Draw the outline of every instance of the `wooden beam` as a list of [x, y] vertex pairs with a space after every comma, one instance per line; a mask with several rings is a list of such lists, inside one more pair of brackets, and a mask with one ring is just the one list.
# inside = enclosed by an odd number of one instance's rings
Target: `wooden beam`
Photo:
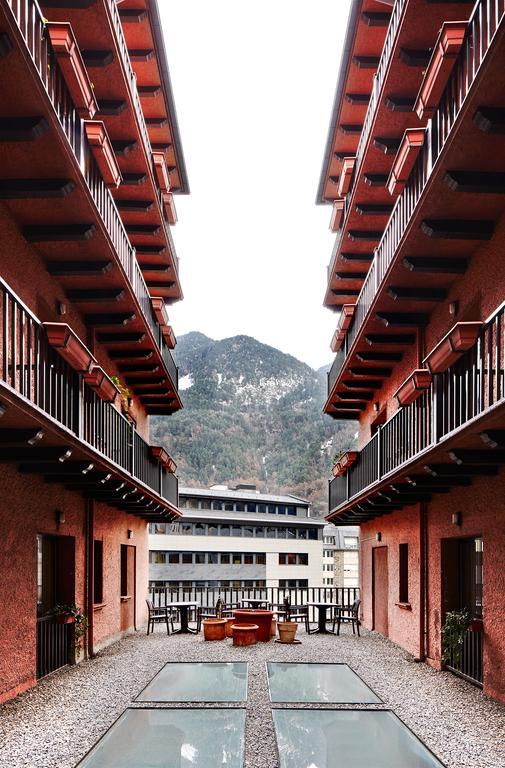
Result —
[[117, 99], [98, 99], [98, 117], [109, 116], [119, 116], [126, 108], [127, 104], [125, 100]]
[[13, 50], [13, 46], [11, 41], [9, 37], [6, 33], [2, 32], [0, 35], [0, 59], [4, 58]]
[[367, 26], [372, 27], [387, 27], [389, 24], [391, 18], [391, 14], [386, 12], [374, 12], [366, 11], [361, 13], [361, 17], [363, 21]]
[[76, 225], [37, 225], [27, 226], [22, 228], [22, 233], [25, 239], [29, 242], [53, 242], [84, 241], [90, 240], [96, 232], [96, 226], [92, 223]]
[[138, 144], [137, 141], [133, 139], [127, 140], [111, 140], [112, 147], [115, 154], [119, 157], [125, 157], [137, 149]]
[[497, 475], [498, 467], [491, 465], [474, 465], [466, 464], [463, 466], [456, 464], [442, 464], [436, 463], [423, 466], [427, 472], [434, 477], [446, 478], [455, 477], [471, 477], [475, 475], [481, 476], [492, 476]]
[[125, 296], [125, 290], [120, 288], [104, 289], [100, 289], [68, 289], [66, 292], [67, 297], [73, 302], [78, 303], [103, 303], [116, 302], [122, 300]]
[[345, 135], [360, 135], [363, 127], [361, 124], [340, 124], [339, 127], [340, 131]]
[[165, 274], [171, 271], [172, 267], [168, 264], [156, 263], [142, 263], [141, 261], [140, 266], [142, 272], [153, 272], [161, 274]]
[[117, 326], [124, 326], [136, 319], [135, 313], [95, 313], [86, 315], [84, 318], [86, 325], [95, 327], [116, 325]]
[[491, 429], [484, 432], [480, 433], [481, 440], [490, 448], [505, 449], [505, 430], [495, 429]]
[[161, 230], [160, 225], [151, 225], [133, 224], [129, 224], [124, 226], [128, 234], [133, 235], [158, 236]]
[[65, 447], [49, 447], [38, 447], [0, 448], [0, 462], [16, 462], [21, 461], [26, 464], [31, 462], [36, 464], [44, 462], [54, 461], [60, 469], [62, 464], [72, 455], [72, 449]]
[[383, 230], [348, 230], [348, 237], [351, 241], [372, 242], [379, 242], [383, 234]]
[[393, 205], [382, 205], [374, 204], [358, 203], [354, 206], [356, 211], [359, 215], [382, 216], [389, 216], [393, 209]]
[[345, 262], [359, 262], [368, 263], [373, 260], [373, 253], [355, 253], [345, 252], [340, 254], [341, 260]]
[[114, 59], [113, 50], [85, 49], [80, 51], [87, 69], [88, 68], [104, 68], [113, 63]]
[[390, 286], [387, 290], [387, 294], [396, 301], [399, 300], [437, 302], [445, 300], [447, 297], [447, 290], [443, 288], [433, 287], [429, 287], [427, 288], [419, 286], [412, 287]]
[[131, 61], [134, 62], [147, 62], [154, 57], [154, 49], [129, 49], [128, 53]]
[[151, 244], [149, 245], [136, 245], [136, 251], [137, 255], [157, 255], [161, 256], [166, 250], [166, 245]]
[[127, 376], [125, 379], [127, 384], [134, 387], [150, 386], [157, 385], [162, 385], [167, 383], [166, 378], [164, 377], [144, 377]]
[[486, 193], [502, 194], [505, 193], [505, 173], [501, 172], [456, 171], [452, 170], [445, 173], [443, 180], [452, 191], [459, 192]]
[[429, 63], [431, 56], [431, 49], [414, 49], [400, 48], [399, 60], [404, 64], [411, 67], [419, 67], [426, 68]]
[[360, 69], [373, 69], [375, 70], [379, 67], [380, 57], [372, 56], [353, 56], [352, 61], [353, 64]]
[[148, 360], [152, 358], [153, 354], [152, 350], [110, 350], [108, 353], [110, 358], [116, 360], [121, 359], [128, 360], [132, 359], [141, 360]]
[[34, 116], [32, 117], [4, 117], [0, 118], [0, 142], [21, 142], [34, 141], [46, 133], [49, 129], [49, 125], [46, 119], [41, 116]]
[[376, 315], [377, 319], [384, 323], [388, 327], [408, 327], [427, 326], [430, 317], [424, 313], [416, 313], [412, 312], [408, 313], [390, 312], [378, 312]]
[[401, 142], [401, 138], [379, 137], [375, 137], [373, 140], [373, 146], [378, 149], [386, 155], [396, 155], [400, 146]]
[[365, 377], [367, 376], [375, 378], [386, 378], [390, 376], [392, 372], [392, 369], [388, 367], [376, 367], [368, 366], [364, 367], [354, 366], [349, 368], [349, 372], [354, 376], [359, 377]]
[[76, 474], [80, 474], [84, 475], [91, 471], [94, 467], [94, 463], [82, 461], [67, 461], [63, 463], [57, 461], [52, 463], [45, 462], [39, 463], [32, 463], [24, 462], [19, 465], [19, 471], [22, 473], [34, 473], [38, 474], [51, 475], [63, 473], [68, 473], [68, 475]]
[[374, 398], [374, 393], [368, 392], [356, 392], [358, 393], [350, 392], [338, 392], [337, 395], [338, 400], [347, 401], [372, 401]]
[[343, 380], [343, 385], [346, 389], [359, 390], [361, 389], [366, 390], [376, 390], [382, 388], [382, 382], [376, 380], [370, 379], [365, 380]]
[[343, 288], [332, 288], [331, 290], [332, 294], [336, 296], [351, 297], [355, 297], [359, 296], [360, 289]]
[[147, 213], [151, 211], [153, 207], [154, 203], [152, 200], [129, 200], [116, 199], [115, 202], [118, 210], [126, 212], [134, 212]]
[[486, 464], [498, 464], [505, 463], [505, 450], [497, 449], [478, 449], [474, 450], [470, 449], [454, 449], [449, 452], [449, 457], [459, 465], [473, 464], [477, 465]]
[[390, 111], [395, 112], [412, 112], [414, 108], [416, 102], [415, 98], [395, 96], [394, 95], [390, 95], [385, 98], [385, 104]]
[[335, 272], [335, 277], [340, 280], [363, 280], [367, 277], [367, 272]]
[[399, 362], [402, 360], [403, 354], [399, 352], [369, 352], [361, 351], [356, 353], [357, 358], [362, 362]]
[[328, 411], [328, 415], [337, 420], [349, 420], [358, 421], [358, 414], [350, 412], [340, 411], [339, 409], [334, 411]]
[[160, 366], [156, 363], [150, 364], [133, 363], [129, 364], [118, 364], [118, 370], [123, 373], [127, 372], [144, 373], [144, 372], [155, 373], [159, 371]]
[[44, 429], [25, 429], [5, 428], [0, 430], [0, 445], [29, 445], [33, 446], [41, 440], [45, 433]]
[[418, 273], [441, 274], [464, 274], [468, 267], [468, 259], [456, 257], [420, 257], [410, 256], [403, 259], [402, 263], [409, 271]]
[[156, 98], [161, 92], [161, 85], [146, 85], [142, 86], [138, 85], [137, 88], [139, 95], [143, 98]]
[[89, 261], [80, 259], [75, 261], [50, 261], [46, 263], [46, 267], [49, 273], [54, 276], [101, 276], [111, 272], [113, 265], [111, 261]]
[[63, 198], [69, 195], [75, 188], [75, 184], [73, 180], [69, 179], [43, 179], [38, 178], [24, 179], [15, 178], [17, 179], [4, 179], [0, 180], [0, 199], [34, 199], [57, 198]]
[[143, 343], [146, 337], [146, 333], [140, 332], [126, 333], [100, 332], [95, 335], [98, 342], [108, 345], [115, 344], [136, 344]]
[[121, 186], [138, 186], [144, 184], [147, 178], [147, 174], [143, 173], [122, 173], [122, 177]]
[[476, 126], [483, 132], [487, 134], [505, 134], [505, 109], [501, 107], [480, 107], [476, 112], [473, 119]]
[[367, 106], [370, 100], [371, 94], [367, 93], [346, 93], [345, 98], [347, 102], [354, 106]]
[[385, 187], [387, 183], [388, 178], [389, 178], [387, 174], [371, 174], [369, 173], [364, 175], [364, 180], [366, 185], [370, 187]]
[[416, 334], [375, 334], [372, 333], [365, 335], [365, 342], [371, 346], [375, 344], [396, 345], [404, 345], [409, 346], [415, 343], [416, 339]]
[[467, 486], [471, 485], [471, 477], [455, 477], [447, 476], [441, 477], [412, 475], [414, 476], [406, 476], [406, 481], [410, 483], [415, 487], [419, 487], [430, 488], [430, 490], [441, 487], [442, 488], [454, 486]]
[[119, 15], [122, 23], [140, 23], [148, 18], [147, 10], [142, 8], [136, 9], [123, 9], [119, 8]]
[[143, 397], [141, 393], [139, 397], [141, 402], [147, 406], [155, 406], [153, 407], [162, 406], [170, 406], [171, 403], [175, 403], [176, 401], [175, 397], [171, 397], [167, 396], [162, 398], [151, 397], [147, 398]]
[[492, 237], [494, 230], [494, 222], [489, 220], [455, 219], [424, 219], [421, 224], [421, 231], [426, 235], [434, 239], [451, 239], [474, 240], [488, 240]]
[[153, 397], [158, 398], [162, 396], [169, 396], [173, 395], [172, 390], [166, 388], [162, 389], [157, 387], [150, 389], [143, 389], [140, 393], [140, 399], [145, 401], [148, 398]]

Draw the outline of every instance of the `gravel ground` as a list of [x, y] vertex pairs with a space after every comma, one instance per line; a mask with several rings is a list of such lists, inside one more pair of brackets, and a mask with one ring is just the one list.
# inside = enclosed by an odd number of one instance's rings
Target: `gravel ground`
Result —
[[354, 637], [348, 627], [343, 627], [341, 636], [300, 634], [301, 645], [260, 644], [247, 648], [233, 648], [231, 642], [205, 643], [202, 636], [180, 635], [167, 638], [160, 626], [152, 636], [137, 633], [106, 649], [93, 660], [54, 674], [40, 682], [38, 686], [0, 707], [0, 768], [72, 768], [167, 661], [249, 661], [245, 768], [276, 768], [278, 764], [265, 667], [266, 660], [347, 662], [385, 703], [376, 707], [391, 708], [449, 768], [505, 768], [505, 708], [485, 697], [481, 691], [448, 673], [436, 672], [424, 664], [415, 664], [407, 653], [379, 635], [363, 631], [361, 638]]

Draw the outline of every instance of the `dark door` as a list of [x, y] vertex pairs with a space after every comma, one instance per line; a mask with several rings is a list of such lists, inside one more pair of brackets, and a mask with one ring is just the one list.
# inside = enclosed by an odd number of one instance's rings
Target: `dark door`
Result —
[[373, 556], [372, 580], [373, 600], [373, 629], [387, 637], [388, 635], [388, 551], [387, 547], [376, 547], [372, 550]]
[[136, 575], [135, 546], [121, 545], [120, 551], [121, 563], [120, 591], [121, 609], [121, 630], [123, 631], [135, 626], [135, 595]]

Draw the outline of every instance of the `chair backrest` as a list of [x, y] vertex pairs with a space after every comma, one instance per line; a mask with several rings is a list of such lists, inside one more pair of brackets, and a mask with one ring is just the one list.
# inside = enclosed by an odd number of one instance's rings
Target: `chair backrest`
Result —
[[290, 622], [291, 610], [291, 605], [290, 600], [288, 596], [287, 595], [284, 599], [284, 604], [285, 618], [286, 622]]
[[355, 599], [351, 608], [353, 617], [357, 619], [359, 618], [359, 608], [361, 603], [361, 599]]
[[216, 617], [218, 618], [222, 618], [223, 604], [222, 598], [218, 597], [215, 608]]
[[146, 602], [148, 609], [150, 615], [154, 610], [153, 602], [149, 599], [146, 599]]

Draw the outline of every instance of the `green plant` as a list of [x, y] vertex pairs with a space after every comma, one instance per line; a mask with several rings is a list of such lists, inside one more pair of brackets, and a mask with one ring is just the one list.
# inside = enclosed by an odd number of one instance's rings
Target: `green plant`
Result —
[[74, 642], [76, 648], [80, 647], [82, 638], [84, 637], [88, 628], [88, 620], [86, 615], [74, 604], [58, 604], [49, 611], [47, 615], [52, 616], [72, 616], [74, 619]]
[[456, 666], [459, 664], [464, 640], [469, 627], [472, 621], [472, 616], [469, 610], [465, 608], [460, 611], [452, 611], [447, 613], [445, 619], [441, 632], [442, 650], [442, 660], [444, 664], [450, 663]]
[[131, 394], [130, 390], [122, 384], [118, 376], [114, 375], [116, 376], [111, 376], [111, 380], [114, 384], [118, 390], [120, 395], [121, 411], [128, 419], [131, 412], [129, 410]]

